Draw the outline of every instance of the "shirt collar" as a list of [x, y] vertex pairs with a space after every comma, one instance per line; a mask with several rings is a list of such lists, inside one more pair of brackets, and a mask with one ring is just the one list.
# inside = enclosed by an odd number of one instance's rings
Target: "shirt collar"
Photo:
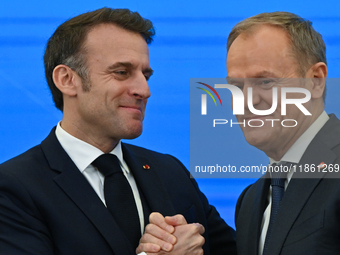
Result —
[[[104, 153], [99, 149], [71, 135], [64, 130], [61, 126], [59, 121], [55, 132], [58, 140], [63, 148], [78, 168], [82, 172], [97, 158]], [[116, 155], [121, 162], [123, 162], [123, 154], [120, 140], [116, 146], [110, 153]]]
[[[280, 161], [285, 161], [294, 163], [298, 163], [302, 157], [302, 156], [310, 143], [316, 135], [324, 125], [329, 119], [329, 117], [325, 111], [323, 111], [320, 115], [312, 124], [295, 142], [289, 149], [281, 159]], [[277, 163], [279, 163], [273, 159], [269, 157], [270, 163], [270, 164]]]

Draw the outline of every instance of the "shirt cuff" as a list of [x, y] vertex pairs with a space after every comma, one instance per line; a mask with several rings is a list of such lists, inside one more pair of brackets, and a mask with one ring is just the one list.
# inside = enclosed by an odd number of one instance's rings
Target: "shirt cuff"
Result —
[[140, 252], [142, 253], [136, 254], [139, 255], [148, 255], [144, 252]]

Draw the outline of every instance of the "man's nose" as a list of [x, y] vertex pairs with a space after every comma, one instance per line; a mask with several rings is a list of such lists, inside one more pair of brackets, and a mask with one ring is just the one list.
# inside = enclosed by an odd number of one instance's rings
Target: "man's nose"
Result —
[[245, 106], [248, 110], [248, 106], [250, 103], [254, 106], [258, 105], [261, 101], [261, 97], [259, 92], [259, 88], [256, 87], [249, 83], [245, 82], [244, 86], [243, 87], [243, 92], [245, 100]]
[[139, 99], [146, 99], [150, 97], [151, 95], [151, 94], [148, 83], [145, 76], [141, 73], [142, 74], [138, 74], [133, 81], [133, 85], [130, 91], [131, 94]]

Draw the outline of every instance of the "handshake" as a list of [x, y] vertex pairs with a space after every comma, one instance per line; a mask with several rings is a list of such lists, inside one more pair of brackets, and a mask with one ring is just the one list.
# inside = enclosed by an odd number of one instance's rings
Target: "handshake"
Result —
[[188, 224], [183, 216], [179, 214], [171, 217], [168, 216], [164, 217], [159, 213], [152, 213], [149, 218], [150, 223], [145, 227], [145, 232], [141, 238], [140, 243], [136, 250], [137, 255], [144, 252], [148, 255], [155, 254], [179, 254], [183, 255], [188, 254], [203, 254], [202, 246], [204, 245], [205, 241], [204, 237], [202, 236], [205, 231], [204, 227], [201, 224], [197, 223]]

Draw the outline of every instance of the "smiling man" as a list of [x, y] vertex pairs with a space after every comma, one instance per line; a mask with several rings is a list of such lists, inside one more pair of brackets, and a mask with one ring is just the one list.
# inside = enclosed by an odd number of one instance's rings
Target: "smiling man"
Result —
[[[254, 128], [249, 125], [241, 126], [248, 143], [263, 151], [270, 157], [278, 161], [302, 134], [320, 115], [324, 108], [324, 103], [322, 97], [325, 83], [324, 80], [311, 80], [311, 78], [325, 78], [327, 74], [327, 68], [325, 62], [318, 62], [313, 65], [306, 71], [299, 71], [303, 68], [296, 58], [292, 49], [289, 36], [284, 30], [272, 25], [264, 24], [249, 29], [237, 36], [228, 49], [227, 64], [228, 78], [228, 82], [241, 88], [246, 98], [248, 97], [248, 88], [252, 88], [252, 104], [256, 110], [266, 110], [271, 108], [273, 103], [273, 93], [272, 88], [277, 87], [279, 92], [276, 110], [271, 114], [267, 115], [257, 115], [251, 112], [246, 106], [244, 115], [236, 115], [240, 122], [248, 121], [252, 119], [272, 119], [279, 120], [279, 122], [264, 121], [265, 125], [260, 128]], [[288, 104], [286, 116], [281, 114], [281, 96], [280, 87], [302, 87], [310, 91], [312, 99], [303, 107], [310, 109], [311, 115], [307, 116], [301, 111], [294, 106]], [[280, 123], [285, 119], [289, 119], [297, 121], [290, 125], [297, 123], [296, 127], [292, 128], [286, 127]], [[300, 77], [304, 77], [304, 79], [297, 79]], [[297, 96], [293, 94], [290, 98]]]
[[[319, 166], [340, 166], [340, 121], [333, 115], [328, 116], [324, 111], [325, 87], [327, 72], [325, 50], [325, 45], [321, 35], [315, 31], [310, 22], [291, 13], [281, 12], [260, 14], [242, 21], [235, 26], [229, 36], [227, 46], [227, 64], [228, 82], [239, 87], [246, 96], [251, 91], [252, 106], [257, 110], [269, 110], [273, 104], [273, 88], [276, 87], [278, 92], [278, 106], [271, 114], [259, 115], [252, 113], [249, 104], [245, 104], [244, 115], [237, 116], [240, 123], [252, 120], [264, 123], [262, 127], [252, 127], [248, 125], [240, 125], [248, 143], [267, 153], [272, 168], [282, 165], [287, 166], [289, 171], [268, 172], [265, 176], [245, 189], [238, 200], [235, 217], [237, 234], [238, 255], [319, 254], [339, 254], [340, 216], [339, 206], [340, 194], [340, 177]], [[286, 115], [281, 114], [281, 94], [284, 88], [298, 87], [309, 91], [312, 98], [302, 106], [312, 115], [307, 115], [294, 105], [288, 105]], [[288, 98], [299, 99], [304, 96], [299, 93], [287, 93]], [[294, 125], [280, 125], [284, 119], [294, 120]], [[275, 122], [264, 120], [273, 118]], [[308, 174], [312, 168], [314, 173]]]
[[[234, 232], [220, 217], [215, 208], [211, 206], [183, 165], [174, 157], [123, 143], [120, 139], [132, 139], [141, 136], [146, 105], [150, 94], [148, 80], [153, 72], [150, 66], [148, 46], [154, 34], [153, 23], [137, 14], [126, 9], [103, 8], [71, 19], [59, 26], [48, 42], [44, 58], [46, 78], [57, 108], [63, 112], [63, 118], [42, 143], [26, 152], [0, 165], [0, 254], [65, 255], [107, 254], [129, 255], [136, 254], [136, 247], [140, 253], [164, 254], [161, 248], [171, 254], [235, 254]], [[140, 239], [147, 240], [143, 234], [152, 211], [167, 216], [168, 229], [173, 235], [164, 246], [151, 245], [152, 241], [139, 246]]]

